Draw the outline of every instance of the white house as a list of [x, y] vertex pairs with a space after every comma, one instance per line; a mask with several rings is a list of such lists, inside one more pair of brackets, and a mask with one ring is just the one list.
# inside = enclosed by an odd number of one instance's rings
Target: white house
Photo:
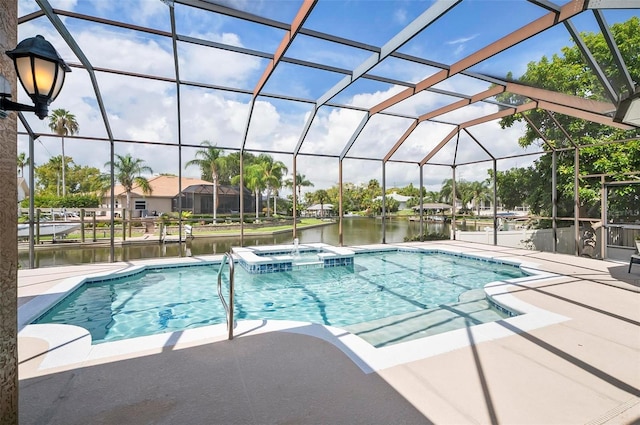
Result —
[[320, 217], [324, 217], [328, 216], [333, 209], [333, 204], [315, 204], [305, 209], [305, 215], [308, 216]]
[[[398, 194], [395, 192], [386, 195], [387, 200], [388, 199], [393, 199], [397, 201], [399, 205], [398, 208], [400, 210], [407, 209], [407, 201], [412, 198], [411, 197]], [[378, 196], [373, 200], [382, 200], [382, 196]]]

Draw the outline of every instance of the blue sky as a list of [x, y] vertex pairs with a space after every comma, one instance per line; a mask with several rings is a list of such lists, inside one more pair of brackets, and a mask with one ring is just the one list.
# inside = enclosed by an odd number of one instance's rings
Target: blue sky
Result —
[[[450, 65], [547, 13], [525, 0], [465, 0], [400, 48], [399, 52]], [[177, 90], [175, 84], [97, 72], [96, 76], [115, 138], [177, 144], [179, 139], [177, 120]], [[171, 38], [65, 17], [61, 18], [93, 66], [175, 79]], [[431, 6], [433, 1], [319, 0], [303, 28], [380, 47]], [[240, 93], [185, 86], [181, 87], [182, 143], [196, 145], [207, 139], [223, 147], [236, 148], [242, 144], [251, 96]], [[178, 41], [181, 80], [252, 91], [268, 63], [268, 59]], [[272, 54], [285, 34], [283, 30], [175, 4], [176, 30], [181, 35]], [[246, 142], [246, 148], [288, 152], [297, 145], [311, 104], [258, 97]], [[53, 8], [170, 32], [169, 7], [159, 0], [50, 0]], [[559, 52], [561, 47], [571, 44], [569, 34], [561, 25], [475, 66], [470, 70], [503, 78], [509, 71], [518, 77], [526, 68], [527, 63]], [[339, 155], [362, 118], [362, 112], [323, 106], [314, 120], [301, 153]], [[87, 72], [74, 67], [52, 108], [65, 108], [75, 114], [80, 125], [80, 137], [103, 137], [107, 135]], [[281, 62], [265, 85], [263, 92], [316, 100], [345, 75]], [[285, 56], [351, 71], [369, 57], [372, 52], [298, 34]], [[410, 124], [412, 120], [375, 115], [349, 151], [357, 157], [382, 157]], [[369, 108], [403, 89], [400, 85], [361, 79], [334, 97], [331, 101]], [[236, 0], [227, 2], [232, 7], [288, 25], [302, 4], [299, 0]], [[452, 130], [450, 125], [423, 123], [393, 158], [415, 162]], [[117, 144], [116, 151], [144, 158], [156, 173], [178, 173], [177, 149], [165, 146]], [[388, 57], [369, 73], [414, 84], [438, 71], [433, 67]], [[509, 155], [523, 151], [516, 144], [523, 127], [500, 130], [495, 122], [476, 127], [474, 136], [495, 146], [496, 154]], [[319, 187], [329, 187], [338, 181], [336, 158], [300, 157], [297, 168]], [[103, 169], [109, 155], [108, 143], [69, 140], [64, 147], [77, 164], [94, 166]], [[68, 63], [80, 63], [45, 17], [20, 25], [19, 40], [40, 33], [50, 40]], [[424, 92], [389, 109], [393, 112], [417, 116], [458, 99]], [[471, 95], [488, 88], [488, 83], [460, 75], [434, 87]], [[380, 162], [348, 167], [343, 180], [361, 184], [372, 178], [381, 179]], [[387, 173], [387, 184], [418, 184], [417, 167], [394, 165]], [[36, 146], [35, 164], [47, 162], [49, 155], [60, 155], [60, 139], [43, 136]], [[498, 109], [493, 105], [479, 103], [446, 117], [456, 124]], [[460, 168], [459, 176], [468, 180], [485, 179], [490, 163]], [[425, 177], [427, 185], [436, 190], [451, 170], [437, 167]], [[484, 155], [472, 141], [463, 141], [467, 147], [458, 151], [458, 160], [474, 160]], [[586, 13], [572, 21], [580, 31], [597, 31], [594, 15]], [[609, 24], [626, 20], [639, 10], [604, 11]], [[39, 8], [33, 0], [19, 0], [20, 17]], [[48, 133], [46, 122], [27, 117], [35, 132]], [[183, 148], [182, 163], [192, 159], [196, 148]], [[273, 156], [291, 166], [291, 154]], [[20, 137], [18, 151], [26, 151], [26, 138]], [[197, 169], [182, 170], [185, 175], [198, 177]], [[536, 157], [518, 159], [518, 165], [525, 165]], [[516, 161], [503, 161], [499, 167], [510, 168]], [[440, 156], [453, 155], [450, 146]], [[26, 102], [26, 96], [20, 92], [19, 100]]]

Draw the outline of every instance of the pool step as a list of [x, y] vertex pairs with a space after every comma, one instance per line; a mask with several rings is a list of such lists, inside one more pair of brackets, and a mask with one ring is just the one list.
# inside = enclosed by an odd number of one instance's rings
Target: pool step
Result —
[[446, 308], [435, 308], [398, 315], [363, 323], [342, 327], [346, 330], [361, 337], [374, 346], [380, 347], [463, 328], [470, 325], [491, 322], [505, 318], [506, 316], [492, 308], [484, 296], [484, 290], [470, 291], [461, 297], [460, 302], [445, 305]]
[[305, 262], [294, 262], [292, 266], [293, 270], [300, 270], [316, 268], [323, 268], [323, 261], [309, 261]]

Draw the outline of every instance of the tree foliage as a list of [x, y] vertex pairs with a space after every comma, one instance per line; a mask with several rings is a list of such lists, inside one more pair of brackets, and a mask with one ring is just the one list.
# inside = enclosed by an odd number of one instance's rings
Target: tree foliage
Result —
[[[272, 193], [277, 194], [284, 184], [284, 177], [288, 171], [287, 167], [283, 162], [274, 160], [269, 154], [260, 154], [255, 163], [259, 164], [263, 177], [266, 189], [266, 193], [267, 205], [270, 198]], [[270, 208], [267, 206], [267, 215], [269, 215]]]
[[[541, 131], [549, 146], [539, 137], [536, 130], [527, 124], [525, 132], [519, 140], [520, 146], [527, 147], [535, 144], [556, 149], [572, 148], [574, 143], [580, 146], [579, 155], [579, 184], [580, 214], [584, 215], [599, 207], [601, 189], [599, 179], [588, 179], [583, 176], [605, 174], [608, 180], [627, 180], [630, 173], [639, 170], [640, 156], [638, 141], [619, 143], [608, 143], [640, 136], [640, 130], [627, 131], [559, 114], [551, 116], [542, 110], [533, 110], [526, 113], [531, 122]], [[529, 63], [526, 71], [518, 80], [524, 84], [590, 99], [611, 102], [603, 86], [587, 64], [577, 46], [573, 45], [562, 48], [562, 55], [545, 56], [538, 61]], [[507, 205], [515, 205], [516, 199], [525, 200], [536, 214], [551, 215], [552, 203], [550, 187], [551, 177], [551, 153], [546, 153], [533, 166], [523, 171], [512, 169], [498, 174], [498, 188], [500, 199]], [[612, 25], [611, 31], [633, 80], [640, 82], [640, 18], [634, 17], [625, 22]], [[631, 91], [622, 78], [602, 34], [598, 33], [582, 33], [581, 37], [608, 78], [612, 86], [623, 99]], [[560, 216], [573, 216], [574, 180], [574, 150], [559, 151], [557, 166], [558, 212]], [[524, 119], [521, 113], [501, 119], [500, 125], [504, 128]], [[504, 102], [512, 102], [517, 100], [515, 95], [505, 92], [497, 98]], [[555, 122], [554, 118], [570, 134], [570, 141]]]
[[[34, 208], [98, 208], [100, 204], [100, 198], [94, 194], [76, 194], [68, 195], [64, 197], [51, 194], [43, 194], [34, 196]], [[29, 200], [26, 199], [21, 202], [21, 207], [26, 208], [29, 206]]]
[[110, 161], [105, 163], [105, 167], [110, 167], [113, 165], [115, 179], [122, 185], [126, 192], [126, 207], [131, 215], [131, 206], [130, 199], [132, 190], [134, 186], [140, 187], [144, 194], [151, 194], [152, 190], [146, 177], [142, 176], [143, 173], [153, 173], [152, 169], [144, 164], [144, 160], [138, 158], [134, 158], [129, 154], [123, 155], [115, 154], [116, 159], [113, 163]]
[[29, 159], [24, 152], [22, 152], [18, 154], [17, 159], [17, 167], [19, 171], [19, 175], [20, 177], [24, 177], [24, 167], [28, 165], [29, 163]]
[[39, 194], [60, 196], [64, 192], [67, 194], [74, 194], [89, 193], [99, 191], [101, 185], [100, 170], [94, 167], [82, 166], [75, 164], [73, 158], [67, 156], [65, 165], [66, 171], [66, 190], [62, 192], [61, 169], [62, 160], [61, 156], [50, 157], [48, 162], [34, 168], [34, 175], [36, 182], [34, 190]]
[[[297, 190], [298, 195], [297, 198], [299, 203], [302, 199], [302, 192], [301, 194], [302, 187], [314, 187], [313, 183], [307, 179], [305, 175], [300, 173], [296, 173], [295, 185]], [[294, 183], [293, 178], [289, 177], [285, 182], [285, 186], [293, 190]]]
[[185, 165], [186, 168], [194, 165], [199, 167], [201, 171], [201, 178], [204, 180], [211, 181], [217, 183], [221, 175], [225, 174], [227, 159], [224, 155], [224, 151], [209, 141], [207, 140], [200, 143], [203, 148], [196, 151], [195, 159], [188, 161]]

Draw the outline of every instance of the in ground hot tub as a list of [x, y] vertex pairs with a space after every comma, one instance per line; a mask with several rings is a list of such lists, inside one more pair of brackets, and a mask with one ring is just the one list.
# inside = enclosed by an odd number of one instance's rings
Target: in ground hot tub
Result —
[[298, 270], [309, 268], [325, 268], [330, 267], [353, 266], [354, 252], [346, 248], [333, 246], [321, 243], [312, 243], [300, 245], [296, 244], [288, 245], [245, 247], [235, 247], [231, 250], [241, 266], [248, 272], [254, 274], [259, 274]]

